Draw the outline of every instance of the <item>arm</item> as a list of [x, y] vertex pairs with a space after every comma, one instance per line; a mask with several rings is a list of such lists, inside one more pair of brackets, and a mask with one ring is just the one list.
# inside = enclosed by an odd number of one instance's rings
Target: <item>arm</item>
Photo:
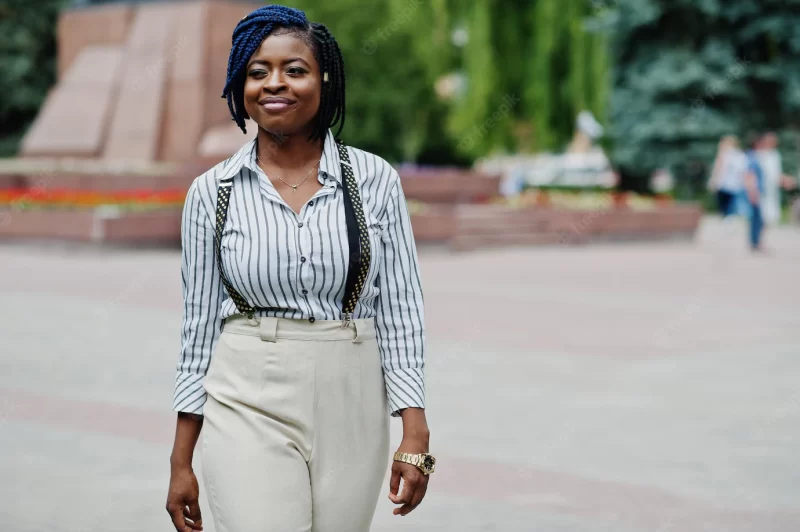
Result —
[[386, 237], [382, 242], [384, 255], [378, 276], [380, 293], [376, 308], [377, 312], [376, 323], [390, 409], [392, 416], [402, 416], [405, 424], [406, 416], [416, 417], [420, 414], [408, 413], [406, 409], [423, 409], [425, 401], [424, 376], [424, 359], [425, 341], [423, 300], [416, 248], [404, 194], [398, 176], [390, 195], [384, 218], [387, 223]]
[[171, 474], [166, 508], [171, 517], [176, 530], [182, 532], [202, 529], [202, 520], [199, 505], [199, 486], [192, 468], [193, 453], [203, 425], [202, 407], [207, 397], [202, 382], [208, 367], [213, 347], [219, 335], [219, 313], [223, 292], [215, 260], [213, 241], [213, 226], [209, 215], [213, 201], [209, 190], [203, 190], [200, 180], [196, 180], [189, 189], [184, 207], [182, 221], [182, 286], [184, 305], [181, 352], [178, 363], [174, 394], [173, 410], [178, 411], [174, 444], [170, 458]]
[[201, 415], [206, 398], [206, 394], [202, 384], [210, 362], [212, 352], [220, 333], [219, 314], [224, 292], [215, 260], [213, 212], [216, 190], [209, 190], [200, 180], [196, 180], [188, 191], [182, 219], [182, 289], [184, 302], [181, 351], [177, 367], [173, 404], [173, 410]]
[[[423, 299], [416, 248], [407, 207], [398, 175], [392, 171], [395, 181], [385, 213], [387, 225], [386, 237], [382, 242], [384, 256], [378, 278], [380, 291], [376, 315], [377, 334], [382, 357], [387, 392], [392, 416], [402, 416], [403, 436], [398, 451], [416, 454], [429, 452], [430, 435], [425, 414], [424, 363], [425, 340]], [[429, 479], [412, 465], [393, 461], [389, 499], [400, 506], [393, 511], [394, 515], [406, 515], [419, 505], [425, 495]], [[401, 478], [403, 482], [403, 490], [398, 494]]]
[[758, 204], [760, 201], [760, 194], [758, 188], [757, 182], [757, 178], [755, 174], [752, 170], [748, 170], [745, 175], [745, 189], [747, 193], [750, 203], [754, 205]]
[[722, 150], [719, 150], [715, 159], [713, 167], [710, 178], [707, 185], [708, 190], [716, 190], [719, 186], [719, 182], [721, 178], [721, 171], [724, 158], [724, 154]]

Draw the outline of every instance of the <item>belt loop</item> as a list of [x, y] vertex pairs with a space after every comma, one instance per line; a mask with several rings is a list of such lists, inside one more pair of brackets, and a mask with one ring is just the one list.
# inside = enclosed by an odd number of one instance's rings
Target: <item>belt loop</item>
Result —
[[354, 335], [353, 343], [355, 343], [359, 344], [363, 342], [363, 338], [360, 334], [357, 322], [352, 320], [351, 324], [353, 328], [355, 334]]
[[277, 338], [277, 334], [278, 318], [270, 317], [262, 317], [260, 320], [260, 336], [262, 341], [275, 343]]

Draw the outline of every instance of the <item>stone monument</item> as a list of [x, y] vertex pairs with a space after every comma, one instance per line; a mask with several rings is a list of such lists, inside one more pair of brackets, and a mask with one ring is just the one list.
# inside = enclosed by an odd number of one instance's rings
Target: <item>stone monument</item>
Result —
[[20, 157], [65, 157], [121, 161], [184, 163], [197, 158], [222, 160], [247, 140], [230, 119], [227, 105], [221, 94], [224, 85], [232, 31], [239, 19], [263, 3], [212, 0], [140, 3], [118, 3], [69, 9], [61, 14], [57, 27], [58, 79], [21, 144]]

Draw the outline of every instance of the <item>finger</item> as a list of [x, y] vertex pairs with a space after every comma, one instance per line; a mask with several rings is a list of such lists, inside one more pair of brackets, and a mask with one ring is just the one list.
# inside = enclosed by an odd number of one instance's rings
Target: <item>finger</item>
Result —
[[392, 467], [391, 477], [390, 482], [390, 494], [397, 495], [400, 484], [401, 475], [399, 469], [395, 467]]
[[[406, 478], [404, 477], [401, 491], [399, 495], [392, 500], [396, 504], [401, 504], [406, 505], [410, 504], [411, 500], [416, 488], [416, 479], [412, 478]], [[397, 514], [399, 509], [395, 509], [394, 513]]]
[[195, 531], [202, 531], [202, 523], [201, 519], [193, 519], [191, 511], [188, 507], [184, 507], [183, 513], [185, 520], [185, 526], [189, 527], [190, 530]]
[[399, 507], [394, 509], [393, 513], [396, 515], [404, 516], [411, 512], [413, 509], [413, 507], [411, 503], [406, 503]]
[[[399, 508], [395, 508], [395, 514], [400, 515], [407, 515], [414, 511], [417, 507], [424, 496], [424, 488], [419, 487], [414, 491], [414, 495], [412, 497], [411, 502], [405, 504]], [[420, 494], [421, 490], [423, 493]]]
[[404, 516], [411, 512], [413, 508], [410, 504], [406, 504], [394, 510], [395, 515], [397, 515]]
[[177, 532], [191, 532], [191, 529], [186, 525], [184, 516], [181, 509], [177, 507], [168, 508], [173, 524]]
[[193, 523], [193, 525], [190, 524], [193, 530], [202, 530], [202, 519], [199, 501], [195, 499], [189, 502], [188, 508], [189, 518]]
[[408, 483], [405, 479], [402, 479], [402, 484], [399, 489], [399, 494], [394, 494], [390, 493], [389, 497], [392, 502], [396, 504], [402, 504], [408, 502], [405, 497], [406, 492], [408, 491], [407, 487]]
[[407, 502], [400, 507], [395, 509], [395, 515], [405, 516], [406, 515], [415, 509], [424, 494], [424, 488], [421, 482], [416, 482], [413, 487], [413, 491], [409, 491]]
[[427, 476], [417, 487], [413, 496], [411, 502], [412, 509], [416, 509], [425, 497], [427, 491], [428, 481]]
[[416, 477], [412, 475], [408, 475], [403, 478], [403, 483], [401, 491], [398, 497], [398, 503], [410, 503], [413, 495], [416, 489], [418, 481]]
[[414, 506], [411, 501], [412, 501], [417, 490], [416, 484], [406, 483], [409, 487], [404, 494], [406, 497], [404, 501], [405, 504], [399, 508], [395, 508], [394, 511], [395, 515], [408, 515], [414, 508]]

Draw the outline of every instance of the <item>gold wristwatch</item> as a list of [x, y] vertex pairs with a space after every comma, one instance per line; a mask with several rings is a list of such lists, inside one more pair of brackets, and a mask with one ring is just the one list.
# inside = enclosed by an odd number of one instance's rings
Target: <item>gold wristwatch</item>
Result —
[[397, 451], [394, 455], [393, 460], [407, 463], [415, 466], [426, 476], [434, 472], [436, 461], [435, 457], [427, 453], [415, 454], [411, 454]]

